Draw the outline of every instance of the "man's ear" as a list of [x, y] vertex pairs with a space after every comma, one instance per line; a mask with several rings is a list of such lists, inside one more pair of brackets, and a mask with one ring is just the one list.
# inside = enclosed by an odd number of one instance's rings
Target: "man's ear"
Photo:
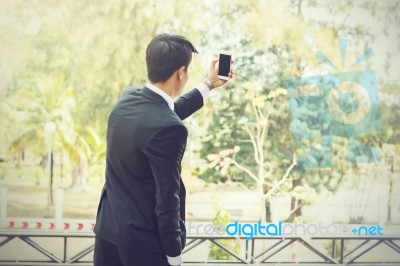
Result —
[[180, 81], [182, 80], [184, 76], [186, 71], [186, 67], [185, 66], [181, 66], [183, 67], [179, 68], [177, 72], [178, 76], [178, 80]]

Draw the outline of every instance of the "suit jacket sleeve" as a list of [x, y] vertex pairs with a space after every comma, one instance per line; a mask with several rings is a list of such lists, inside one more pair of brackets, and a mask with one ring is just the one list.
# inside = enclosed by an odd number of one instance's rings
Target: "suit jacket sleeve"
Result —
[[198, 89], [194, 89], [180, 97], [176, 102], [175, 100], [175, 111], [176, 113], [180, 118], [182, 121], [194, 113], [198, 110], [203, 106], [203, 98], [201, 94]]
[[164, 127], [159, 131], [149, 140], [144, 149], [144, 153], [148, 157], [150, 166], [155, 180], [156, 192], [156, 204], [155, 211], [157, 218], [159, 233], [163, 250], [167, 256], [173, 257], [181, 255], [182, 250], [180, 220], [180, 201], [179, 197], [181, 165], [181, 160], [186, 146], [187, 132], [186, 128], [180, 124]]

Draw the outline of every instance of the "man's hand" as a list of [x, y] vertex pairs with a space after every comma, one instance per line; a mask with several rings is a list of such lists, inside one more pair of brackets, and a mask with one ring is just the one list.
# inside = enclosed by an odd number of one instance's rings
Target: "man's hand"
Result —
[[214, 87], [215, 88], [221, 87], [231, 79], [233, 78], [233, 65], [234, 61], [232, 59], [231, 64], [229, 76], [229, 80], [223, 80], [218, 78], [218, 63], [219, 59], [217, 58], [212, 59], [209, 69], [208, 78], [208, 79], [212, 84]]

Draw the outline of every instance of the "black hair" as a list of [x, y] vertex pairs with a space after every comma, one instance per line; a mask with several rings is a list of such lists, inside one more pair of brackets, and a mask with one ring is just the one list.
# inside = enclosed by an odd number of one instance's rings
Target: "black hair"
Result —
[[183, 66], [187, 69], [191, 61], [193, 53], [197, 53], [196, 49], [191, 42], [184, 37], [179, 35], [161, 34], [153, 38], [149, 44], [146, 51], [146, 59], [148, 78], [152, 83], [163, 82], [169, 79], [175, 71]]

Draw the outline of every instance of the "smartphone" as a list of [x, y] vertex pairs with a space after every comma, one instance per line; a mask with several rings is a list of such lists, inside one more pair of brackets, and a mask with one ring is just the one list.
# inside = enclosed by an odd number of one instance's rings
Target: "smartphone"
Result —
[[228, 80], [231, 66], [231, 61], [232, 57], [231, 53], [225, 52], [221, 52], [219, 55], [219, 62], [218, 77], [219, 79]]

